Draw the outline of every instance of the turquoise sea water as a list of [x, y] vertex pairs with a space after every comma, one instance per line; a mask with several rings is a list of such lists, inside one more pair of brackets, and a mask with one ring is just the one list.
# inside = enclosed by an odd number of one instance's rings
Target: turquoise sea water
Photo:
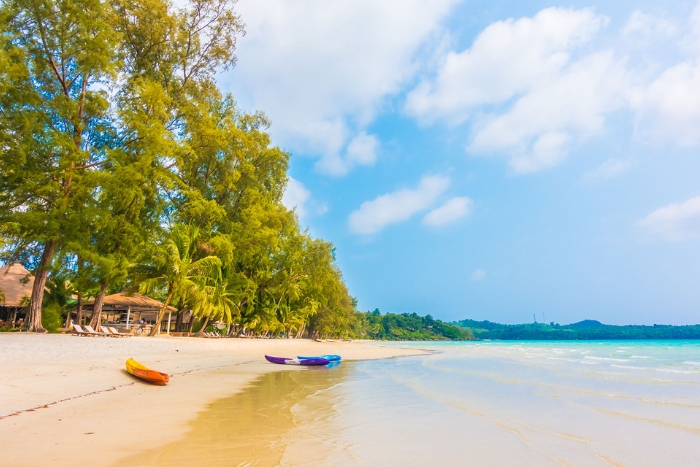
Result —
[[[351, 363], [342, 378], [330, 387], [299, 401], [295, 409], [300, 442], [290, 432], [281, 465], [298, 465], [310, 446], [317, 445], [317, 456], [307, 460], [309, 465], [368, 465], [581, 466], [700, 466], [700, 344], [696, 341], [608, 341], [600, 342], [493, 342], [388, 344], [431, 349], [437, 353], [427, 356]], [[329, 411], [318, 410], [327, 405]]]

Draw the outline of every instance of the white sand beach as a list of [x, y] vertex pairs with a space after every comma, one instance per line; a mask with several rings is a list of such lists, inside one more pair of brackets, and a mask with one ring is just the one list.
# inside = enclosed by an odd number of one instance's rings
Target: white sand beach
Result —
[[[366, 342], [316, 342], [308, 340], [204, 339], [168, 337], [95, 338], [54, 335], [3, 333], [0, 337], [0, 365], [3, 370], [0, 386], [0, 436], [3, 441], [2, 466], [70, 466], [77, 465], [108, 466], [148, 449], [153, 449], [180, 439], [187, 430], [188, 423], [212, 401], [239, 392], [261, 375], [273, 371], [300, 370], [296, 366], [270, 364], [263, 359], [264, 354], [287, 356], [338, 353], [346, 360], [384, 358], [417, 354], [423, 351], [388, 347]], [[172, 379], [166, 387], [159, 387], [140, 382], [124, 371], [124, 363], [129, 356], [154, 369], [169, 373]]]

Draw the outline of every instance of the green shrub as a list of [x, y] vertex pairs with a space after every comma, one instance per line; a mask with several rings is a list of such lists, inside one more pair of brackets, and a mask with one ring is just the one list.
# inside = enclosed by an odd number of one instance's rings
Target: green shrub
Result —
[[[204, 324], [200, 321], [196, 321], [193, 326], [192, 331], [193, 333], [200, 332], [198, 331], [202, 328], [202, 324]], [[192, 319], [194, 319], [193, 317]]]
[[47, 331], [55, 333], [62, 326], [62, 309], [59, 304], [54, 303], [50, 303], [42, 309], [42, 325]]

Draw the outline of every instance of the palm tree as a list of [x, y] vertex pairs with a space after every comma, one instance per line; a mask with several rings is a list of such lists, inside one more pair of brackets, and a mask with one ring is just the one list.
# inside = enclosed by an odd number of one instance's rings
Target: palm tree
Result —
[[155, 324], [151, 329], [150, 336], [157, 334], [169, 303], [184, 294], [198, 295], [217, 274], [221, 265], [220, 259], [215, 256], [208, 256], [195, 260], [194, 255], [197, 249], [197, 241], [199, 234], [199, 229], [189, 225], [175, 225], [164, 241], [158, 245], [152, 255], [148, 258], [148, 262], [137, 267], [137, 274], [142, 280], [140, 288], [141, 293], [147, 294], [159, 289], [166, 291], [166, 297]]

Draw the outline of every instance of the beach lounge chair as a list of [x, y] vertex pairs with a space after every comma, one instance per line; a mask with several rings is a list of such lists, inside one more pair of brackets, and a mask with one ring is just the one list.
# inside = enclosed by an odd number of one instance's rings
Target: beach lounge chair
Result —
[[74, 324], [73, 325], [73, 331], [72, 335], [79, 336], [91, 336], [94, 335], [90, 333], [83, 330], [80, 325]]
[[109, 334], [103, 333], [95, 331], [91, 326], [87, 325], [85, 326], [84, 327], [85, 331], [94, 336], [100, 336], [105, 337], [111, 335]]
[[105, 326], [101, 326], [100, 328], [102, 332], [110, 337], [120, 338], [123, 337], [118, 332], [114, 333], [107, 327]]
[[108, 329], [110, 330], [112, 334], [115, 334], [120, 336], [121, 337], [131, 337], [131, 334], [127, 333], [120, 333], [117, 329], [113, 327], [109, 327]]

